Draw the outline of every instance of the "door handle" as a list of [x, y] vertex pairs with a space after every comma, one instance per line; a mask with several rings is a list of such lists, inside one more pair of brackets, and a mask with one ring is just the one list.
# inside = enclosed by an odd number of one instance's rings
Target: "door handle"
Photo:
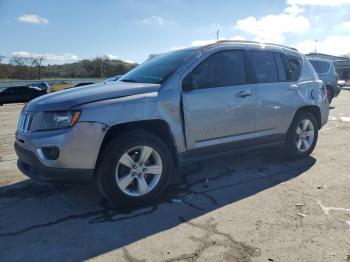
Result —
[[238, 97], [244, 98], [248, 96], [251, 96], [252, 95], [251, 91], [242, 91], [237, 93], [236, 92], [235, 96]]
[[296, 84], [291, 84], [288, 89], [289, 90], [295, 90], [299, 89], [299, 86]]

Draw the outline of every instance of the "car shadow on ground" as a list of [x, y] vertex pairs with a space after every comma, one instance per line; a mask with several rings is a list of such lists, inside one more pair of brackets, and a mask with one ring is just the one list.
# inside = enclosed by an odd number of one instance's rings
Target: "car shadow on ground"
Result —
[[0, 260], [4, 261], [15, 260], [25, 260], [40, 261], [44, 260], [57, 261], [62, 259], [76, 261], [95, 257], [171, 228], [212, 211], [263, 191], [301, 175], [315, 164], [316, 160], [312, 157], [296, 160], [286, 160], [278, 150], [270, 149], [246, 154], [233, 155], [225, 158], [196, 163], [176, 171], [176, 178], [165, 194], [158, 202], [146, 207], [135, 209], [120, 209], [111, 207], [108, 203], [101, 198], [94, 184], [80, 185], [54, 185], [28, 180], [0, 188]]

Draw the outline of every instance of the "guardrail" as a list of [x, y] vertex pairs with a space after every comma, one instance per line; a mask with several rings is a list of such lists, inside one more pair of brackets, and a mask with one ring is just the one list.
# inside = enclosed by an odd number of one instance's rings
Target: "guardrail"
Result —
[[32, 80], [0, 80], [0, 89], [6, 88], [8, 87], [19, 86], [30, 85], [36, 83], [47, 82], [50, 86], [54, 84], [65, 82], [66, 83], [73, 84], [77, 84], [83, 82], [92, 82], [96, 83], [101, 82], [105, 79], [97, 78], [86, 78], [84, 79], [52, 79]]

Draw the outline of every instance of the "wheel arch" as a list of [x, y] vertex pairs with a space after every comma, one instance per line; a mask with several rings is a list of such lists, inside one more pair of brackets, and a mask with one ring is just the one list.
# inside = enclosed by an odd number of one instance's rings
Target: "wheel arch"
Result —
[[299, 108], [295, 113], [293, 119], [292, 123], [293, 122], [296, 116], [301, 113], [306, 112], [312, 113], [315, 117], [317, 122], [318, 128], [319, 129], [321, 129], [322, 126], [321, 121], [321, 111], [319, 107], [315, 105], [307, 105]]
[[163, 140], [168, 146], [173, 157], [175, 161], [175, 165], [179, 165], [179, 161], [177, 152], [177, 148], [174, 136], [169, 124], [165, 121], [161, 119], [154, 119], [152, 120], [144, 120], [117, 124], [109, 127], [102, 141], [96, 163], [96, 169], [97, 167], [102, 153], [104, 149], [108, 142], [117, 137], [130, 131], [136, 131], [134, 130], [140, 131], [144, 130], [145, 131], [153, 134], [157, 136]]

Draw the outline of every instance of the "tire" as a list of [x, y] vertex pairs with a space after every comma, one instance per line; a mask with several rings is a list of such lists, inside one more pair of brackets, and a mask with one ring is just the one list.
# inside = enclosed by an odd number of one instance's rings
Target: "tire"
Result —
[[[304, 158], [310, 155], [313, 151], [316, 145], [318, 137], [318, 125], [315, 117], [312, 113], [308, 112], [302, 112], [297, 114], [292, 123], [289, 129], [287, 136], [286, 145], [286, 150], [289, 157], [296, 158]], [[307, 126], [305, 130], [305, 128], [307, 122]]]
[[[145, 131], [138, 131], [123, 134], [110, 141], [103, 151], [98, 165], [96, 177], [97, 185], [101, 193], [110, 203], [115, 204], [120, 207], [131, 207], [140, 206], [153, 203], [158, 199], [168, 185], [172, 175], [173, 165], [172, 156], [168, 146], [163, 140], [152, 134]], [[141, 156], [145, 156], [146, 161], [141, 160]], [[151, 171], [156, 173], [152, 175]], [[160, 172], [160, 175], [155, 174]]]
[[334, 91], [333, 87], [329, 86], [325, 87], [327, 88], [327, 99], [329, 104], [331, 104], [332, 101], [334, 97]]

